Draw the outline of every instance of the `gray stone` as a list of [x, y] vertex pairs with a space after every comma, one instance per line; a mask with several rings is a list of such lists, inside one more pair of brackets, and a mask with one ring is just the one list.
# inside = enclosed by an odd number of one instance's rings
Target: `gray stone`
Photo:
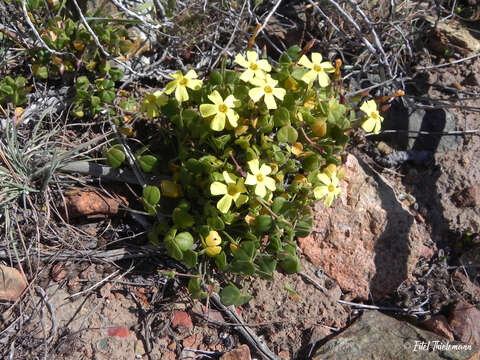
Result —
[[[382, 125], [382, 130], [398, 130], [398, 133], [383, 134], [373, 137], [374, 140], [379, 140], [384, 141], [396, 148], [402, 150], [410, 150], [440, 152], [457, 150], [459, 145], [459, 137], [451, 135], [441, 135], [435, 133], [442, 133], [456, 131], [456, 120], [453, 114], [446, 109], [423, 110], [406, 107], [399, 101], [394, 101], [391, 108], [384, 114], [385, 119]], [[425, 131], [433, 134], [418, 134], [417, 131]]]
[[318, 349], [312, 359], [317, 360], [353, 360], [364, 359], [401, 360], [435, 360], [439, 359], [462, 360], [470, 359], [479, 351], [474, 346], [455, 341], [451, 341], [424, 330], [418, 328], [406, 322], [400, 321], [376, 311], [367, 311], [357, 321], [343, 332], [326, 343]]

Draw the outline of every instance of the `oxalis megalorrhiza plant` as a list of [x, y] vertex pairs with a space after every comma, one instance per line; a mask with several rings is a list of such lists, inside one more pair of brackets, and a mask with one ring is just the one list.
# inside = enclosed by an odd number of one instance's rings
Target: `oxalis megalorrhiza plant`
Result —
[[[172, 180], [144, 188], [143, 201], [146, 210], [151, 213], [171, 207], [173, 211], [169, 222], [156, 225], [148, 235], [153, 244], [163, 242], [170, 256], [203, 274], [202, 279], [192, 278], [189, 288], [194, 297], [207, 297], [204, 285], [213, 282], [213, 273], [220, 272], [269, 278], [278, 267], [288, 274], [302, 271], [296, 249], [296, 237], [308, 236], [312, 226], [312, 203], [320, 199], [329, 207], [340, 194], [339, 181], [345, 175], [341, 164], [350, 128], [361, 126], [365, 131], [378, 133], [383, 119], [374, 100], [363, 101], [358, 111], [342, 94], [341, 61], [337, 60], [335, 67], [315, 51], [309, 56], [295, 45], [281, 56], [277, 64], [273, 65], [253, 51], [235, 56], [235, 70], [213, 71], [205, 80], [200, 80], [194, 70], [172, 73], [172, 79], [163, 90], [147, 94], [141, 108], [148, 118], [167, 118], [178, 144], [176, 157], [170, 160]], [[242, 304], [251, 298], [231, 283], [220, 292], [224, 304]], [[140, 155], [139, 161], [149, 156], [151, 161], [139, 163], [144, 170], [152, 171], [151, 163], [159, 160], [159, 155]], [[106, 153], [113, 159], [124, 159], [121, 148], [117, 146]]]

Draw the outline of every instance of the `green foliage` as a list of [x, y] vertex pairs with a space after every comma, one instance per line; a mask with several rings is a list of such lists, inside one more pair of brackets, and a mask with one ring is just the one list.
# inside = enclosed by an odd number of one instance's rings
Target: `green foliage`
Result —
[[21, 76], [16, 77], [15, 79], [7, 75], [0, 83], [0, 103], [6, 103], [11, 102], [14, 106], [18, 106], [23, 105], [26, 101], [26, 95], [28, 91], [26, 84], [26, 79]]
[[[320, 54], [312, 54], [311, 62], [304, 54], [299, 60], [300, 47], [292, 47], [283, 55], [275, 68], [251, 51], [246, 58], [239, 54], [234, 60], [244, 71], [213, 71], [207, 79], [201, 81], [195, 71], [175, 72], [164, 90], [147, 93], [140, 107], [140, 113], [148, 119], [163, 118], [174, 141], [177, 153], [169, 163], [173, 180], [144, 188], [142, 201], [146, 211], [154, 215], [165, 206], [172, 209], [168, 222], [157, 225], [148, 235], [151, 243], [159, 245], [162, 239], [167, 252], [173, 258], [200, 272], [203, 280], [192, 278], [188, 287], [193, 297], [204, 298], [207, 294], [205, 289], [215, 272], [248, 276], [257, 275], [271, 280], [276, 270], [291, 274], [302, 270], [296, 250], [296, 237], [308, 236], [313, 224], [312, 204], [320, 198], [329, 207], [340, 193], [338, 173], [342, 173], [341, 156], [348, 141], [348, 132], [352, 125], [375, 129], [382, 120], [373, 100], [362, 107], [367, 119], [361, 124], [351, 106], [344, 99], [339, 66], [334, 67], [328, 62], [322, 62]], [[99, 69], [110, 76], [91, 82], [86, 76], [77, 78], [76, 104], [79, 110], [97, 114], [115, 98], [112, 70], [106, 63]], [[146, 147], [136, 153], [136, 159], [143, 172], [154, 173], [158, 170], [162, 153], [146, 153]], [[241, 305], [251, 298], [231, 283], [220, 292], [222, 302], [227, 305]], [[122, 166], [125, 154], [117, 145], [106, 151], [107, 161], [113, 166]], [[129, 108], [135, 114], [135, 105]]]
[[[72, 73], [79, 70], [99, 73], [105, 76], [110, 76], [111, 81], [118, 81], [124, 76], [120, 69], [112, 68], [110, 63], [106, 62], [104, 55], [97, 45], [92, 35], [82, 22], [73, 19], [68, 7], [61, 2], [55, 2], [47, 6], [47, 1], [29, 0], [27, 4], [33, 22], [42, 22], [42, 28], [40, 34], [41, 38], [49, 48], [55, 50], [56, 54], [50, 52], [46, 49], [34, 49], [30, 54], [33, 61], [32, 71], [35, 76], [41, 79], [56, 78], [60, 77], [67, 73]], [[89, 26], [98, 39], [104, 50], [114, 57], [125, 56], [132, 50], [133, 44], [128, 38], [128, 34], [126, 28], [122, 22], [127, 20], [113, 18], [102, 12], [101, 8], [94, 13], [85, 13], [86, 18], [90, 18]]]

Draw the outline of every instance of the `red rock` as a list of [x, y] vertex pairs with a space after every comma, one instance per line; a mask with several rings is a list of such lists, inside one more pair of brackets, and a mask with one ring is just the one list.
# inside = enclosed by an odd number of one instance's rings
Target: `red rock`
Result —
[[220, 360], [251, 360], [250, 350], [248, 346], [244, 344], [242, 345], [241, 345], [237, 348], [227, 352], [220, 357]]
[[290, 355], [289, 351], [285, 350], [283, 350], [279, 352], [278, 355], [281, 359], [289, 360], [290, 359]]
[[85, 189], [75, 189], [77, 190], [72, 190], [65, 193], [65, 202], [68, 213], [68, 217], [72, 218], [77, 217], [97, 215], [107, 216], [116, 215], [119, 210], [119, 204], [129, 205], [127, 199], [118, 195], [116, 199], [114, 198], [108, 197], [95, 190]]
[[122, 338], [126, 338], [129, 337], [130, 333], [128, 328], [125, 326], [117, 326], [113, 327], [110, 327], [106, 329], [108, 335], [110, 336], [114, 336]]
[[455, 305], [453, 310], [449, 317], [449, 323], [454, 333], [462, 342], [476, 345], [480, 345], [480, 311], [474, 306], [463, 301], [461, 301]]
[[183, 339], [182, 343], [183, 347], [185, 347], [193, 349], [197, 349], [200, 341], [199, 340], [200, 337], [195, 334], [190, 336], [189, 336], [184, 339]]
[[163, 353], [162, 359], [169, 360], [176, 360], [177, 358], [175, 353], [171, 351], [167, 350], [166, 349]]
[[5, 300], [14, 301], [18, 299], [21, 295], [26, 287], [27, 287], [27, 283], [23, 275], [15, 268], [2, 265], [0, 265], [0, 300]]
[[342, 194], [331, 207], [327, 208], [320, 202], [315, 205], [314, 227], [311, 235], [298, 241], [300, 248], [313, 264], [324, 270], [327, 275], [337, 281], [344, 292], [348, 293], [345, 299], [377, 299], [393, 293], [402, 282], [411, 280], [414, 268], [421, 255], [428, 256], [432, 254], [422, 249], [423, 243], [429, 236], [425, 228], [417, 223], [412, 215], [399, 204], [391, 188], [369, 170], [364, 170], [354, 156], [348, 155], [346, 165], [346, 180], [341, 182]]
[[64, 262], [60, 262], [56, 264], [51, 268], [51, 276], [53, 280], [57, 282], [63, 280], [68, 274], [68, 270], [66, 267], [66, 263]]
[[422, 322], [421, 325], [426, 329], [433, 332], [438, 335], [446, 338], [450, 340], [454, 340], [454, 337], [447, 319], [444, 315], [436, 315]]
[[188, 328], [192, 328], [193, 326], [191, 318], [189, 314], [183, 311], [179, 311], [177, 310], [173, 312], [172, 325], [173, 328], [178, 328], [176, 327], [182, 326]]

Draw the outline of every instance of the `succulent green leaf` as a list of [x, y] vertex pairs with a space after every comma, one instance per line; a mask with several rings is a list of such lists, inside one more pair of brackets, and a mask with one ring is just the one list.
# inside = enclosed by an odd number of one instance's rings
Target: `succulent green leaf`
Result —
[[297, 273], [302, 271], [302, 268], [299, 260], [297, 256], [288, 255], [288, 256], [279, 263], [280, 268], [289, 274]]
[[116, 168], [120, 167], [125, 160], [125, 154], [121, 148], [116, 147], [112, 147], [106, 151], [106, 154], [107, 162], [111, 167]]
[[290, 114], [288, 110], [284, 107], [279, 107], [274, 113], [273, 117], [275, 126], [277, 127], [281, 127], [290, 125]]
[[251, 296], [242, 294], [238, 288], [234, 285], [231, 284], [222, 289], [220, 293], [221, 302], [226, 306], [234, 305], [239, 306], [244, 304], [248, 302], [251, 298]]
[[298, 137], [298, 134], [296, 130], [291, 126], [286, 125], [288, 126], [284, 126], [278, 130], [277, 136], [277, 140], [282, 143], [288, 143], [292, 144], [296, 142]]
[[188, 232], [182, 232], [178, 234], [177, 234], [175, 238], [175, 241], [180, 249], [183, 251], [186, 251], [191, 249], [193, 245], [194, 240], [192, 235]]
[[150, 155], [143, 155], [138, 158], [138, 162], [140, 166], [144, 172], [149, 173], [155, 170], [158, 164], [158, 160], [156, 156]]
[[195, 268], [198, 262], [198, 253], [190, 249], [183, 252], [183, 262], [188, 266], [191, 268]]
[[178, 226], [178, 227], [182, 229], [186, 229], [194, 225], [195, 223], [194, 219], [188, 212], [188, 210], [185, 210], [177, 207], [174, 211], [172, 216], [174, 224]]
[[160, 200], [161, 194], [160, 190], [157, 186], [153, 186], [149, 185], [144, 187], [143, 192], [143, 199], [148, 203], [153, 206], [157, 205]]
[[183, 260], [183, 253], [179, 246], [176, 243], [176, 242], [168, 240], [164, 242], [168, 255], [174, 259], [179, 261]]
[[273, 220], [272, 216], [268, 215], [261, 215], [256, 217], [255, 222], [255, 227], [256, 231], [260, 233], [264, 233], [268, 232], [271, 228], [273, 224]]

